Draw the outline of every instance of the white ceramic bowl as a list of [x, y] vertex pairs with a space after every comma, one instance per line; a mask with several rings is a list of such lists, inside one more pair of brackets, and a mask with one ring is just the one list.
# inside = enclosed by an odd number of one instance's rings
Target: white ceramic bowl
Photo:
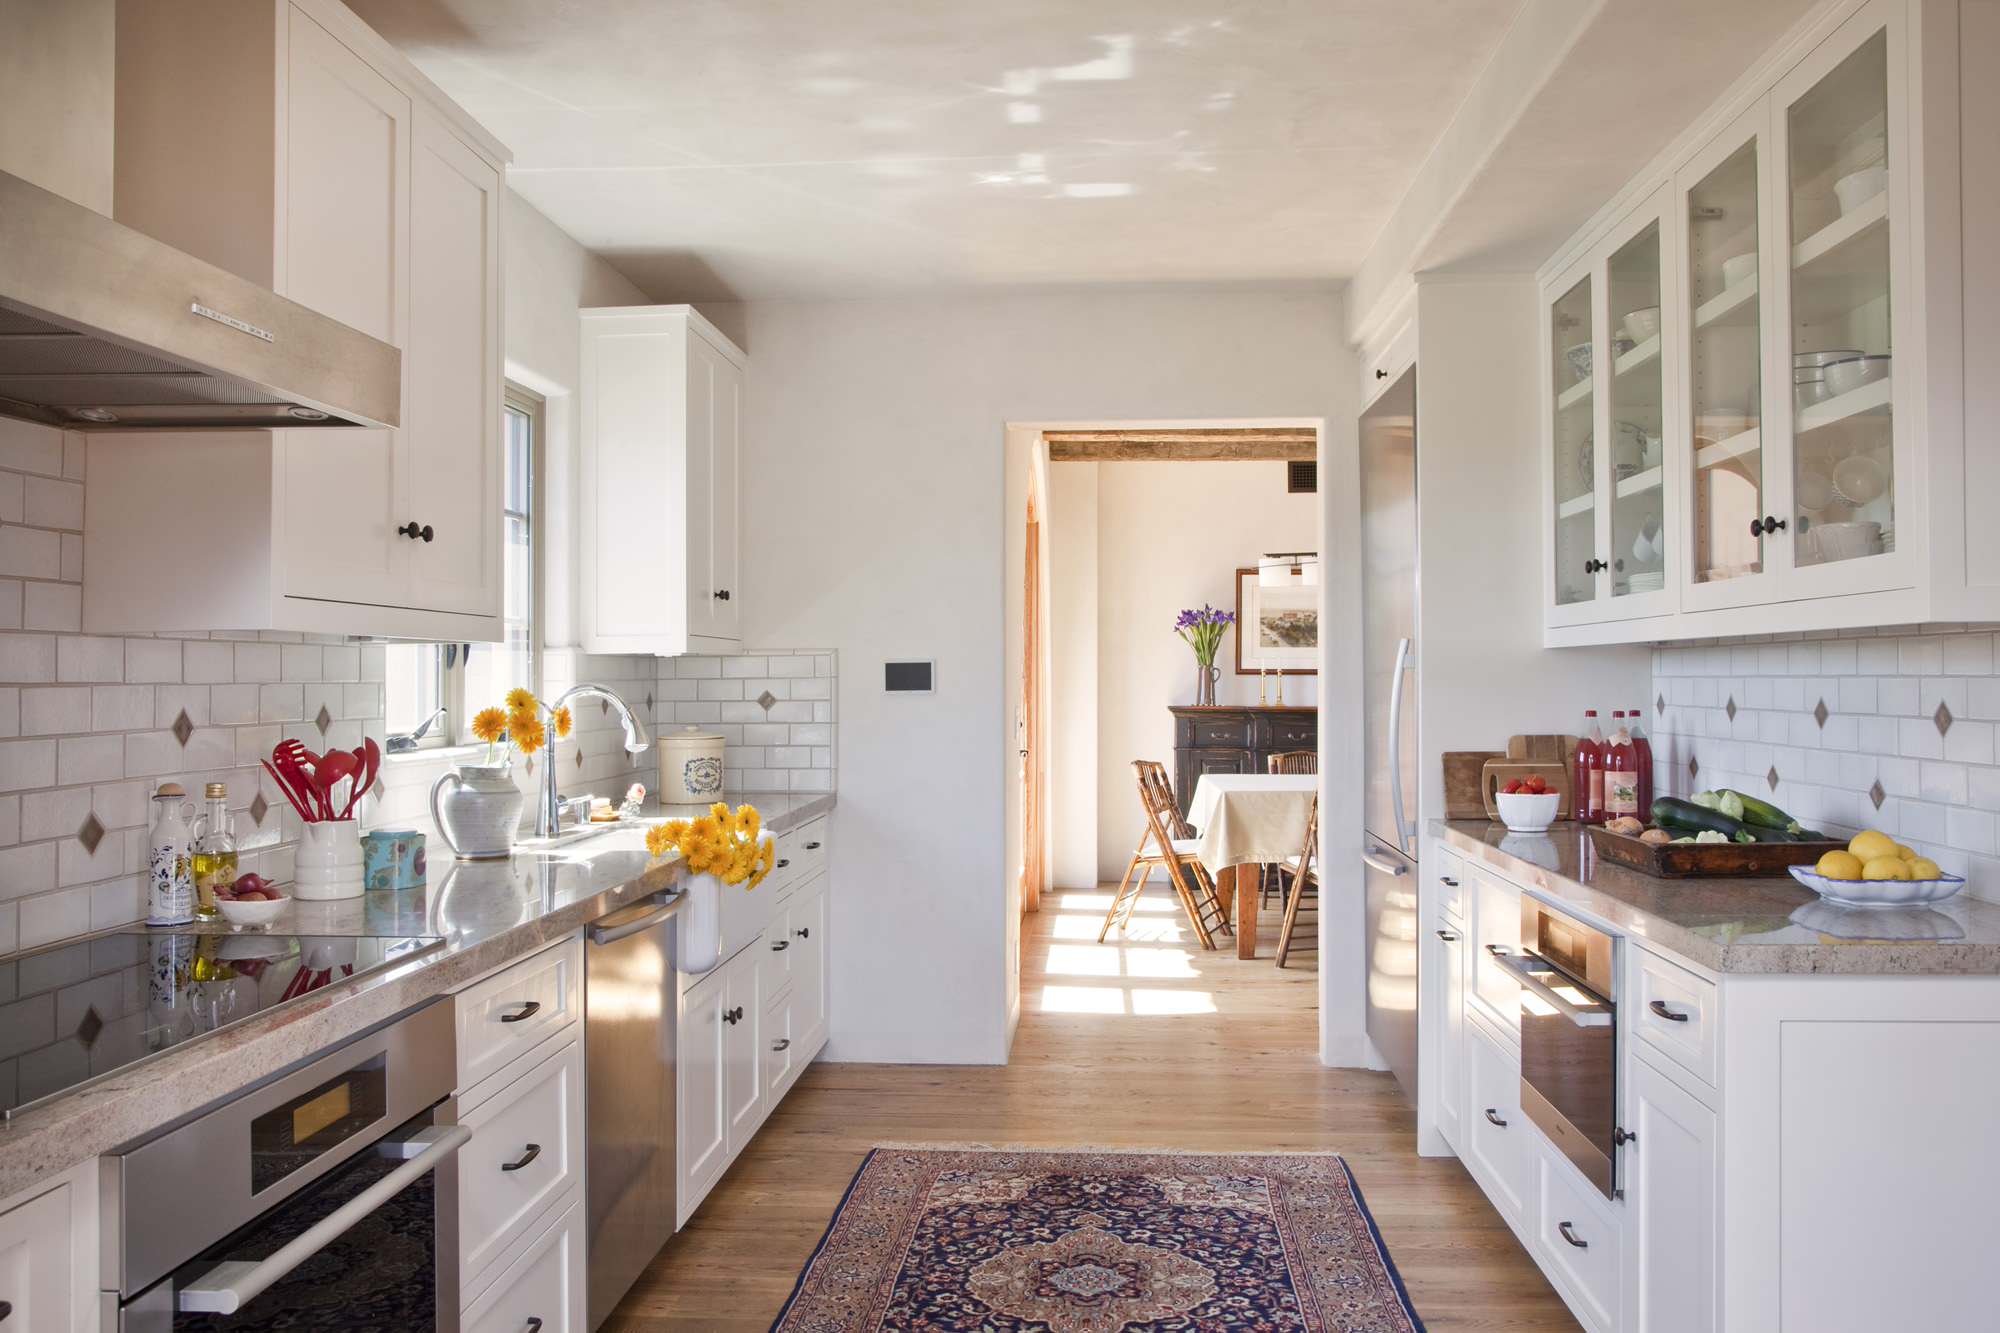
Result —
[[1842, 177], [1834, 183], [1834, 191], [1843, 215], [1854, 211], [1884, 190], [1887, 183], [1886, 165], [1878, 164]]
[[263, 926], [275, 921], [289, 904], [290, 899], [282, 896], [273, 900], [241, 900], [217, 898], [216, 902], [224, 918], [232, 924], [242, 926]]
[[1561, 793], [1534, 794], [1495, 792], [1496, 804], [1503, 821], [1512, 833], [1537, 833], [1546, 831], [1555, 820], [1560, 805]]
[[1789, 866], [1790, 872], [1799, 883], [1813, 890], [1826, 900], [1843, 906], [1858, 907], [1907, 906], [1941, 901], [1957, 894], [1967, 882], [1961, 877], [1946, 875], [1937, 879], [1904, 881], [1851, 881], [1827, 879], [1808, 866]]
[[1794, 353], [1794, 367], [1800, 371], [1817, 370], [1832, 362], [1848, 360], [1865, 355], [1863, 349], [1829, 349], [1818, 351]]
[[1660, 326], [1660, 307], [1654, 306], [1633, 310], [1624, 316], [1622, 324], [1623, 332], [1636, 342], [1642, 342], [1658, 334]]
[[1758, 256], [1753, 252], [1725, 260], [1721, 267], [1722, 278], [1725, 288], [1732, 288], [1750, 280], [1758, 274]]
[[1843, 522], [1816, 524], [1808, 530], [1808, 539], [1821, 561], [1836, 561], [1857, 558], [1882, 552], [1881, 524], [1870, 521]]
[[1830, 363], [1825, 366], [1823, 372], [1827, 389], [1831, 395], [1844, 394], [1869, 383], [1885, 379], [1890, 373], [1891, 357], [1887, 355], [1865, 355]]
[[1883, 467], [1873, 459], [1861, 454], [1854, 454], [1834, 465], [1831, 477], [1835, 490], [1844, 502], [1854, 506], [1865, 505], [1880, 497], [1886, 491], [1887, 479]]

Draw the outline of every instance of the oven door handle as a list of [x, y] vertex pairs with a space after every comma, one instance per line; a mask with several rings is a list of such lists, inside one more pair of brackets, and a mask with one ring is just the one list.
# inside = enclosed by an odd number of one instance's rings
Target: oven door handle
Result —
[[462, 1125], [428, 1127], [413, 1137], [412, 1145], [422, 1145], [420, 1151], [261, 1262], [224, 1261], [176, 1292], [176, 1308], [183, 1313], [234, 1314], [420, 1177], [441, 1165], [472, 1138], [472, 1128]]
[[1519, 955], [1494, 955], [1494, 960], [1515, 975], [1520, 982], [1574, 1025], [1585, 1028], [1612, 1025], [1614, 1015], [1606, 1009], [1585, 1009], [1568, 1000], [1542, 979], [1542, 973], [1555, 971], [1554, 966], [1532, 952], [1524, 951]]

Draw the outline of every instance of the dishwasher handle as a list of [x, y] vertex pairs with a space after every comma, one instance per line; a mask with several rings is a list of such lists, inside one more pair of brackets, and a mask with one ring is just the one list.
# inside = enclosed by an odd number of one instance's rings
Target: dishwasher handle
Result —
[[678, 901], [669, 899], [643, 915], [632, 920], [608, 927], [601, 924], [594, 924], [589, 927], [589, 938], [591, 943], [599, 946], [608, 945], [648, 930], [668, 919], [678, 908]]
[[182, 1313], [233, 1314], [302, 1265], [421, 1176], [441, 1165], [471, 1139], [474, 1131], [466, 1125], [428, 1127], [414, 1136], [413, 1145], [423, 1145], [420, 1151], [262, 1261], [225, 1260], [176, 1293], [177, 1309]]

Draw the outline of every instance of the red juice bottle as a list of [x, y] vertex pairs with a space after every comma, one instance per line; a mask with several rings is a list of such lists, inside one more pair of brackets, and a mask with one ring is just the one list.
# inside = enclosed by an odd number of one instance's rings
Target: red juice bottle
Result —
[[1603, 816], [1608, 819], [1636, 816], [1638, 809], [1638, 776], [1635, 750], [1626, 723], [1626, 714], [1620, 710], [1613, 713], [1613, 730], [1603, 755]]
[[1638, 776], [1638, 803], [1637, 818], [1650, 823], [1650, 812], [1654, 794], [1654, 759], [1650, 741], [1640, 724], [1641, 711], [1634, 709], [1627, 716]]
[[1573, 780], [1573, 815], [1580, 822], [1593, 823], [1602, 821], [1602, 793], [1603, 783], [1602, 754], [1603, 736], [1595, 709], [1585, 711], [1583, 728], [1574, 761]]

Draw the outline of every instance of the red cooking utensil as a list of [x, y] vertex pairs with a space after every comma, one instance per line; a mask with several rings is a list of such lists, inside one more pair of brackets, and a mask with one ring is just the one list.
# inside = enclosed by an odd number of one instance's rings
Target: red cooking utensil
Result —
[[358, 768], [347, 802], [341, 812], [341, 819], [349, 818], [367, 792], [372, 788], [379, 772], [380, 748], [371, 736], [354, 752]]
[[308, 800], [272, 762], [263, 760], [263, 767], [273, 778], [287, 800], [306, 822], [317, 822], [317, 816], [311, 810]]
[[273, 760], [280, 771], [291, 778], [300, 792], [306, 796], [315, 813], [307, 817], [310, 823], [333, 818], [332, 811], [320, 801], [314, 772], [320, 759], [301, 742], [294, 738], [281, 741], [273, 751]]
[[326, 819], [345, 818], [344, 814], [337, 814], [333, 796], [334, 788], [344, 779], [353, 778], [358, 766], [356, 758], [351, 752], [331, 748], [319, 761], [314, 772], [315, 783], [326, 811]]

